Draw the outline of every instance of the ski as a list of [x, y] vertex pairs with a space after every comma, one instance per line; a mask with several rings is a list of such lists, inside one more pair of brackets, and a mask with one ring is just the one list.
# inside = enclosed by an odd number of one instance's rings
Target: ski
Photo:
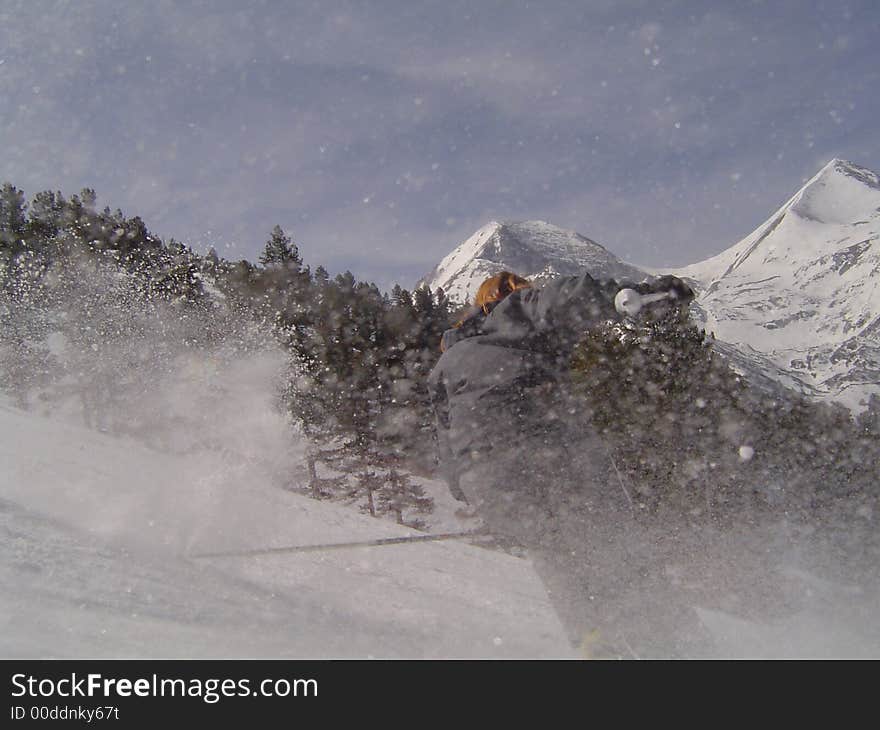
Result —
[[286, 546], [245, 550], [193, 554], [188, 556], [193, 559], [250, 557], [266, 555], [305, 552], [313, 552], [331, 550], [381, 546], [422, 542], [439, 541], [470, 537], [485, 536], [490, 534], [483, 530], [470, 531], [384, 538], [362, 541]]

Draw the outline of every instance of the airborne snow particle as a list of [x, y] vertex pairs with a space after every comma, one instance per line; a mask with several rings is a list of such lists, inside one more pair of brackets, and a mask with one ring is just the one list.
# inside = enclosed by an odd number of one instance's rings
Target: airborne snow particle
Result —
[[749, 461], [753, 458], [754, 454], [754, 448], [750, 446], [746, 445], [742, 445], [739, 449], [739, 457], [741, 461]]

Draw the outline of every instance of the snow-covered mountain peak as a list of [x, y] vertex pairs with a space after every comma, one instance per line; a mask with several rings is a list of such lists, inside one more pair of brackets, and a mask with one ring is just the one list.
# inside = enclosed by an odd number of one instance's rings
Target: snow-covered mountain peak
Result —
[[823, 223], [846, 224], [868, 219], [880, 209], [880, 179], [874, 172], [840, 159], [833, 159], [799, 191], [792, 200], [789, 206], [791, 212], [805, 219]]
[[698, 304], [705, 313], [706, 328], [742, 352], [750, 352], [778, 370], [776, 380], [793, 380], [806, 392], [843, 401], [857, 409], [871, 393], [880, 391], [880, 182], [877, 173], [849, 162], [834, 158], [813, 177], [768, 220], [740, 242], [715, 257], [685, 268], [681, 273], [699, 282]]
[[[746, 238], [718, 255], [687, 267], [684, 274], [707, 284], [728, 276], [750, 272], [772, 276], [777, 268], [788, 269], [807, 258], [827, 256], [838, 249], [843, 240], [858, 239], [859, 250], [851, 251], [852, 255], [861, 255], [863, 246], [870, 246], [880, 232], [880, 178], [872, 171], [841, 159], [834, 159], [826, 165], [767, 220]], [[835, 228], [842, 236], [836, 237]]]
[[435, 269], [418, 284], [428, 284], [433, 290], [441, 286], [449, 297], [461, 302], [470, 301], [479, 285], [485, 278], [503, 270], [509, 270], [532, 279], [540, 279], [559, 274], [571, 274], [586, 271], [597, 277], [622, 277], [641, 279], [645, 274], [637, 268], [623, 263], [599, 244], [573, 231], [564, 229], [543, 221], [507, 222], [490, 221], [445, 257]]

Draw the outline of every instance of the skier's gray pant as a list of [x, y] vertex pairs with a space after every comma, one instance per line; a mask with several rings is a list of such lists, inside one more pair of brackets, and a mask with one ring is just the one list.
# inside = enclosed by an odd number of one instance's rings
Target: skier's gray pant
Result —
[[635, 521], [633, 511], [638, 508], [612, 463], [610, 454], [600, 437], [585, 425], [575, 439], [572, 429], [549, 427], [524, 439], [508, 432], [505, 438], [493, 438], [484, 451], [471, 453], [459, 475], [459, 486], [494, 534], [507, 537], [524, 546], [573, 645], [579, 647], [593, 637], [603, 647], [596, 653], [615, 656], [698, 656], [710, 653], [704, 632], [691, 607], [684, 604], [669, 582], [658, 544], [664, 540], [663, 530]]

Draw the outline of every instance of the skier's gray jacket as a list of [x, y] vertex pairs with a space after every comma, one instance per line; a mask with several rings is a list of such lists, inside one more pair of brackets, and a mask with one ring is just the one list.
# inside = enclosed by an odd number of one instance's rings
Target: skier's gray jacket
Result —
[[444, 335], [445, 351], [428, 378], [437, 414], [441, 459], [457, 459], [489, 449], [492, 441], [506, 436], [497, 432], [506, 424], [520, 433], [533, 419], [528, 410], [541, 405], [525, 395], [568, 374], [571, 351], [588, 329], [604, 321], [620, 319], [612, 303], [621, 286], [613, 281], [598, 281], [585, 274], [581, 276], [556, 278], [540, 288], [518, 289], [500, 302], [486, 315], [479, 313], [460, 328], [447, 331]]

